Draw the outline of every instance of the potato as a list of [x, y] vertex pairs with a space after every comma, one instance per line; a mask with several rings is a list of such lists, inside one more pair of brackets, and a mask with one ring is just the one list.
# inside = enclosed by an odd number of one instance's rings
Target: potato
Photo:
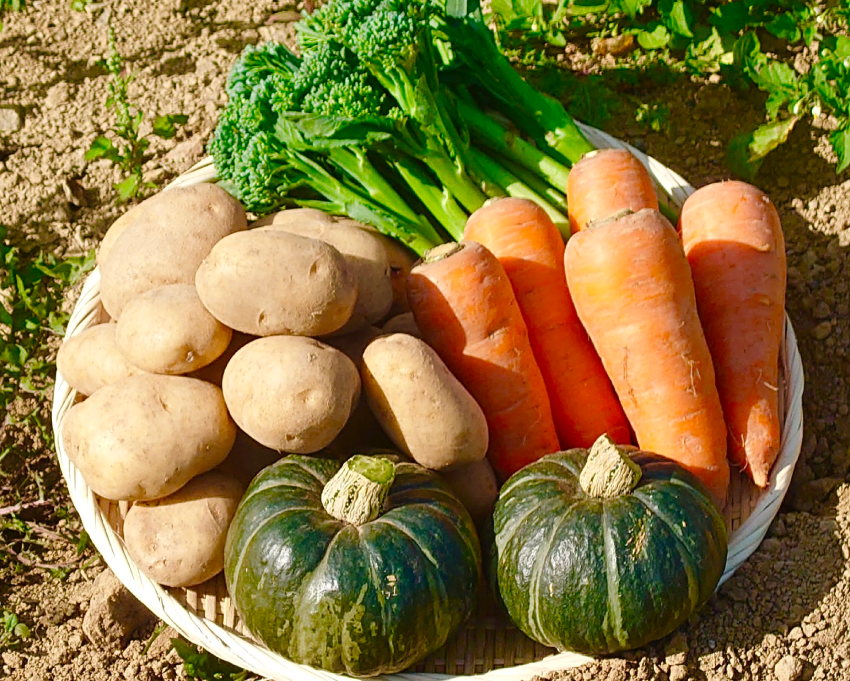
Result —
[[186, 377], [146, 374], [126, 378], [101, 388], [86, 400], [75, 405], [67, 412], [60, 432], [68, 457], [79, 470], [88, 485], [96, 494], [111, 500], [153, 500], [173, 493], [197, 475], [213, 468], [223, 461], [233, 445], [237, 429], [226, 409], [221, 390], [212, 384]]
[[276, 462], [284, 455], [280, 452], [260, 444], [240, 429], [237, 429], [236, 439], [230, 452], [223, 462], [217, 466], [216, 470], [240, 481], [246, 487], [257, 474], [266, 467]]
[[281, 451], [306, 454], [318, 451], [330, 443], [341, 431], [357, 403], [360, 393], [360, 381], [357, 369], [353, 362], [341, 352], [314, 339], [298, 336], [269, 336], [249, 343], [235, 354], [225, 369], [222, 388], [226, 404], [233, 418], [242, 430], [263, 445]]
[[211, 313], [227, 326], [245, 333], [260, 336], [283, 334], [313, 336], [331, 333], [341, 328], [351, 316], [357, 297], [356, 279], [350, 272], [343, 256], [334, 248], [326, 243], [281, 231], [251, 230], [229, 235], [217, 243], [198, 270], [195, 282], [200, 298]]
[[413, 336], [417, 338], [421, 338], [421, 332], [416, 322], [412, 312], [403, 312], [392, 317], [384, 323], [382, 330], [384, 334], [403, 333]]
[[364, 395], [374, 415], [392, 441], [419, 464], [430, 469], [441, 470], [480, 460], [486, 455], [488, 444], [488, 429], [484, 414], [477, 402], [452, 374], [434, 350], [423, 341], [407, 334], [392, 334], [377, 338], [364, 350], [361, 374]]
[[350, 319], [337, 333], [347, 333], [381, 320], [388, 312], [393, 302], [393, 291], [390, 276], [390, 269], [386, 250], [380, 240], [369, 232], [349, 223], [335, 221], [324, 212], [313, 209], [304, 208], [282, 211], [267, 217], [268, 224], [259, 228], [266, 230], [281, 230], [322, 241], [336, 248], [345, 258], [353, 275], [357, 278], [357, 300]]
[[273, 225], [278, 225], [283, 226], [299, 222], [304, 222], [306, 221], [323, 224], [332, 224], [340, 220], [336, 217], [317, 209], [311, 208], [293, 208], [276, 212], [262, 217], [251, 223], [249, 227], [252, 229]]
[[122, 230], [108, 248], [108, 257], [104, 257], [101, 269], [101, 293], [103, 306], [113, 319], [118, 319], [124, 307], [134, 296], [159, 286], [178, 283], [193, 284], [196, 270], [216, 242], [227, 235], [247, 228], [246, 214], [240, 203], [221, 188], [211, 184], [200, 184], [192, 187], [167, 190], [149, 198], [133, 210], [133, 221]]
[[162, 499], [133, 503], [124, 520], [123, 533], [128, 553], [141, 572], [156, 582], [171, 587], [183, 587], [197, 585], [213, 577], [223, 569], [226, 535], [244, 491], [243, 483], [218, 471], [210, 471], [195, 477], [179, 490]]
[[96, 256], [96, 263], [101, 269], [114, 243], [120, 235], [142, 215], [146, 212], [145, 201], [134, 206], [117, 218], [104, 235], [97, 249]]
[[454, 469], [441, 471], [439, 474], [457, 496], [479, 527], [483, 525], [491, 516], [499, 492], [498, 483], [487, 458]]
[[194, 286], [190, 284], [173, 284], [149, 290], [131, 299], [124, 308], [116, 326], [115, 341], [119, 349], [129, 361], [149, 372], [164, 374], [184, 374], [208, 365], [224, 352], [231, 340], [232, 330], [213, 317], [203, 305]]
[[133, 364], [121, 353], [115, 342], [116, 323], [102, 323], [90, 327], [64, 341], [57, 354], [57, 370], [73, 389], [84, 395], [89, 396], [104, 386], [130, 376], [144, 374], [144, 370]]
[[398, 240], [382, 234], [372, 227], [358, 223], [352, 220], [343, 218], [340, 222], [356, 226], [370, 233], [381, 242], [384, 247], [390, 267], [390, 275], [393, 294], [393, 304], [388, 314], [395, 315], [411, 310], [407, 299], [406, 282], [408, 274], [417, 261], [417, 255]]

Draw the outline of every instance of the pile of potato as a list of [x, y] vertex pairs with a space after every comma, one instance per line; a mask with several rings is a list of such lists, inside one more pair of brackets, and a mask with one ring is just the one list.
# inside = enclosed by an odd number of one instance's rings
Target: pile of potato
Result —
[[136, 565], [153, 580], [169, 586], [193, 586], [222, 570], [226, 532], [246, 485], [258, 471], [289, 453], [345, 458], [365, 447], [395, 447], [424, 466], [439, 471], [478, 521], [488, 517], [496, 495], [496, 481], [486, 459], [487, 425], [480, 407], [418, 334], [405, 300], [404, 279], [415, 258], [398, 243], [347, 219], [338, 219], [312, 209], [287, 209], [249, 225], [242, 205], [215, 184], [168, 190], [134, 207], [112, 225], [97, 251], [104, 321], [68, 339], [58, 352], [58, 371], [80, 396], [63, 421], [61, 435], [65, 450], [92, 490], [104, 499], [132, 501], [124, 526], [124, 541]]

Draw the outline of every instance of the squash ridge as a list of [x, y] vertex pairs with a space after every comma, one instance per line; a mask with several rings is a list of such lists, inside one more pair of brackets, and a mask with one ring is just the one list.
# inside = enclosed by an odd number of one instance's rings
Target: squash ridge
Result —
[[[608, 589], [608, 614], [612, 617], [610, 630], [619, 649], [626, 645], [622, 619], [622, 608], [618, 589], [614, 579], [619, 580], [619, 574], [616, 551], [611, 533], [611, 523], [608, 503], [602, 502], [602, 509], [603, 521], [602, 526], [604, 553], [606, 569], [606, 578]], [[610, 644], [607, 628], [603, 627], [609, 649], [614, 649]]]
[[648, 499], [644, 498], [646, 494], [640, 493], [636, 489], [632, 496], [639, 502], [662, 523], [670, 535], [674, 537], [676, 546], [683, 561], [688, 581], [692, 610], [698, 606], [700, 598], [700, 591], [696, 576], [693, 572], [693, 564], [699, 562], [698, 558], [693, 554], [681, 535], [676, 524], [669, 520], [665, 513]]
[[253, 541], [261, 530], [270, 522], [292, 511], [307, 511], [311, 512], [315, 509], [308, 507], [290, 507], [276, 513], [260, 522], [256, 528], [243, 540], [240, 543], [242, 549], [237, 558], [236, 566], [232, 573], [234, 582], [233, 588], [235, 591], [238, 582], [244, 557], [248, 547]]
[[[548, 562], [554, 540], [567, 520], [571, 518], [572, 512], [578, 502], [574, 502], [565, 510], [563, 515], [558, 522], [554, 524], [550, 531], [545, 548], [539, 547], [530, 581], [530, 590], [532, 594], [540, 594], [540, 581], [544, 565]], [[536, 629], [534, 638], [541, 641], [549, 639], [544, 630], [544, 626], [539, 617], [541, 611], [537, 605], [538, 598], [531, 597], [530, 602], [530, 610], [526, 621]]]

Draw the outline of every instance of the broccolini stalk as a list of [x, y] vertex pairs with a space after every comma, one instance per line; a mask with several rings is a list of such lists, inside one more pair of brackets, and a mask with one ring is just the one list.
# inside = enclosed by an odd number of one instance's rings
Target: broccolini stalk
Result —
[[569, 219], [550, 203], [509, 171], [488, 155], [473, 147], [470, 151], [473, 168], [473, 172], [502, 187], [509, 196], [514, 197], [529, 199], [537, 203], [550, 217], [566, 240], [570, 234]]
[[469, 77], [477, 82], [491, 94], [500, 100], [515, 114], [510, 117], [516, 125], [535, 139], [538, 129], [543, 129], [545, 142], [555, 151], [571, 163], [577, 162], [582, 155], [596, 148], [588, 141], [560, 102], [536, 89], [522, 78], [499, 49], [494, 40], [492, 32], [483, 21], [478, 0], [441, 0], [447, 15], [444, 28], [451, 42], [452, 58], [466, 64]]
[[468, 126], [474, 138], [482, 144], [528, 169], [557, 189], [566, 190], [569, 169], [534, 146], [505, 128], [498, 122], [475, 106], [459, 97], [456, 102], [458, 114]]
[[507, 170], [513, 174], [522, 182], [535, 192], [544, 198], [562, 213], [567, 215], [568, 207], [565, 194], [557, 190], [526, 167], [510, 159], [497, 155], [493, 158]]
[[446, 189], [435, 184], [416, 160], [404, 154], [396, 154], [386, 160], [391, 164], [428, 210], [440, 223], [453, 239], [458, 240], [463, 239], [463, 230], [468, 216], [453, 197]]
[[444, 241], [428, 224], [428, 234], [424, 233], [423, 225], [419, 220], [412, 222], [397, 215], [391, 214], [382, 206], [365, 197], [359, 195], [318, 163], [299, 152], [288, 150], [283, 157], [289, 168], [302, 174], [306, 184], [324, 197], [329, 202], [339, 208], [338, 212], [361, 222], [371, 225], [387, 236], [399, 240], [420, 256], [430, 249]]

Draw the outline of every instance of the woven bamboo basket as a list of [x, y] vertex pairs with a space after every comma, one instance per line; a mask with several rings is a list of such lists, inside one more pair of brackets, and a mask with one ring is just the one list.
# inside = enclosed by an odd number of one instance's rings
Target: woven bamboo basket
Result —
[[[228, 594], [222, 574], [193, 589], [166, 589], [140, 573], [129, 557], [122, 539], [123, 519], [128, 509], [127, 502], [112, 502], [96, 497], [68, 458], [59, 435], [64, 415], [78, 398], [60, 374], [56, 380], [52, 417], [59, 463], [73, 502], [89, 535], [109, 567], [127, 588], [157, 616], [184, 636], [219, 657], [259, 675], [278, 681], [342, 681], [349, 678], [290, 662], [256, 642], [244, 628]], [[591, 660], [588, 656], [553, 650], [528, 639], [494, 609], [484, 607], [442, 648], [408, 671], [380, 678], [395, 681], [446, 681], [460, 676], [494, 680], [518, 681], [549, 672], [579, 666]], [[763, 539], [787, 491], [801, 447], [803, 371], [793, 329], [786, 316], [780, 360], [782, 414], [782, 449], [771, 473], [769, 486], [761, 491], [737, 471], [733, 471], [728, 502], [724, 512], [730, 534], [727, 562], [721, 584], [753, 553]], [[630, 146], [592, 127], [581, 125], [583, 131], [596, 147], [628, 148], [648, 167], [660, 195], [678, 209], [694, 188], [667, 167]], [[103, 320], [97, 269], [87, 278], [67, 328], [67, 338]], [[216, 180], [212, 160], [206, 159], [173, 181], [166, 189]]]

